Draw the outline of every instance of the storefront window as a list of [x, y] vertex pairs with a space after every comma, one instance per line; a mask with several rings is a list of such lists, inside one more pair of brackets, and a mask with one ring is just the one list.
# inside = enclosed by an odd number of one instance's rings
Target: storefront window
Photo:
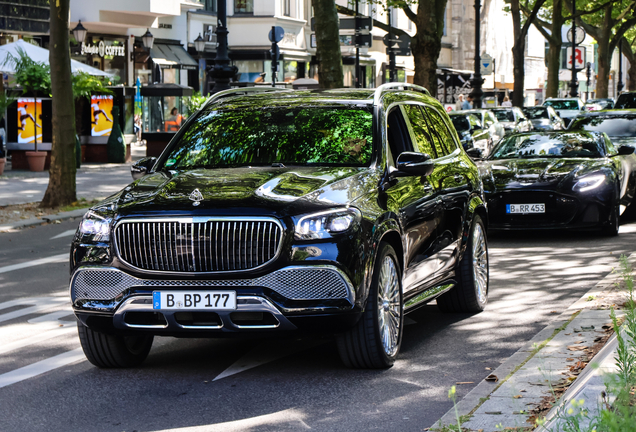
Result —
[[183, 97], [179, 96], [143, 96], [142, 116], [143, 132], [177, 132], [185, 120], [186, 116]]
[[234, 5], [234, 13], [237, 14], [245, 13], [252, 14], [253, 12], [253, 0], [235, 0]]
[[114, 75], [109, 81], [110, 86], [126, 82], [127, 53], [126, 46], [126, 39], [113, 37], [105, 35], [93, 35], [88, 37], [86, 42], [82, 43], [73, 54], [72, 58], [86, 64], [87, 64]]
[[283, 77], [284, 82], [291, 82], [297, 79], [298, 73], [298, 61], [283, 61]]
[[[240, 60], [233, 63], [238, 69], [238, 82], [264, 82], [262, 75], [264, 71], [264, 62], [259, 60]], [[271, 61], [270, 63], [270, 69], [271, 67]]]
[[165, 68], [161, 70], [162, 74], [162, 81], [160, 82], [167, 83], [176, 84], [180, 84], [180, 69]]

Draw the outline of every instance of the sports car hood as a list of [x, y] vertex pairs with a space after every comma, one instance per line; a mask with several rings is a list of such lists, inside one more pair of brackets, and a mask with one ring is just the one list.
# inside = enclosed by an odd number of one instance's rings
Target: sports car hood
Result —
[[490, 192], [494, 192], [531, 186], [540, 188], [544, 187], [557, 188], [572, 182], [573, 178], [602, 169], [606, 163], [604, 159], [581, 158], [538, 158], [534, 159], [504, 159], [481, 162], [480, 169], [485, 189]]
[[160, 211], [167, 211], [207, 212], [211, 211], [241, 213], [257, 208], [273, 213], [279, 213], [301, 202], [305, 205], [344, 205], [356, 199], [364, 190], [368, 190], [365, 183], [373, 180], [373, 171], [363, 167], [245, 167], [226, 169], [202, 169], [180, 172], [161, 172], [150, 174], [134, 182], [109, 200], [113, 210], [122, 215]]
[[613, 144], [617, 147], [624, 146], [622, 145], [627, 145], [632, 147], [636, 147], [636, 137], [614, 137], [610, 136], [610, 138]]

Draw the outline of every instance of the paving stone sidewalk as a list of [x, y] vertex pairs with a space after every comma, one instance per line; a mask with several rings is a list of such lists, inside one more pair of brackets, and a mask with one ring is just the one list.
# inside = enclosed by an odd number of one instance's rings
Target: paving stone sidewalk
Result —
[[[534, 425], [532, 421], [533, 410], [545, 402], [555, 388], [562, 387], [566, 381], [575, 381], [561, 400], [561, 404], [567, 404], [574, 397], [586, 399], [586, 406], [592, 413], [604, 389], [602, 373], [611, 372], [615, 346], [615, 337], [610, 338], [594, 359], [589, 360], [589, 351], [596, 344], [605, 343], [608, 334], [607, 329], [611, 322], [609, 309], [595, 309], [599, 303], [593, 300], [616, 296], [615, 284], [621, 278], [615, 271], [601, 281], [546, 328], [540, 332], [492, 373], [496, 381], [483, 380], [457, 404], [459, 415], [463, 416], [462, 431], [532, 430]], [[440, 421], [430, 426], [431, 431], [443, 426], [457, 424], [454, 407], [446, 413]], [[581, 380], [577, 378], [581, 362], [588, 364], [580, 374]], [[636, 254], [632, 254], [628, 259], [633, 266], [636, 261]], [[592, 368], [593, 363], [601, 363], [602, 368]], [[616, 311], [617, 316], [621, 316], [623, 311]], [[554, 416], [555, 409], [547, 417]]]

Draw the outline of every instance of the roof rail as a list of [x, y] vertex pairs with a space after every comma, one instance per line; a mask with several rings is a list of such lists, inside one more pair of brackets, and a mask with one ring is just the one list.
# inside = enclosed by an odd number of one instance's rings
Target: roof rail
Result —
[[287, 92], [292, 91], [291, 89], [270, 87], [246, 87], [242, 88], [238, 88], [225, 90], [218, 92], [213, 95], [207, 100], [206, 105], [227, 97], [244, 94], [243, 95], [254, 93], [281, 92]]
[[409, 83], [391, 82], [392, 83], [387, 83], [380, 86], [375, 90], [374, 97], [374, 105], [378, 105], [381, 97], [384, 92], [390, 89], [395, 89], [410, 90], [417, 91], [423, 93], [428, 96], [431, 96], [429, 91], [425, 88], [421, 86]]

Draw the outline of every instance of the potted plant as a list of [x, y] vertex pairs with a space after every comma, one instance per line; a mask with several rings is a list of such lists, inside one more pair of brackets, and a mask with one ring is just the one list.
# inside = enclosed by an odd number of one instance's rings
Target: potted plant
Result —
[[[0, 94], [0, 120], [4, 119], [4, 116], [9, 105], [15, 101], [15, 99], [9, 96], [3, 91]], [[6, 155], [3, 148], [4, 144], [0, 139], [0, 175], [3, 174], [6, 162]]]
[[[35, 99], [35, 115], [33, 116], [34, 122], [38, 119], [37, 106], [37, 99], [38, 95], [50, 95], [51, 91], [50, 70], [50, 66], [46, 64], [34, 61], [22, 50], [18, 50], [19, 58], [12, 57], [12, 61], [15, 62], [15, 73], [14, 77], [17, 84], [21, 86], [24, 94], [31, 93]], [[47, 152], [39, 152], [38, 147], [37, 124], [35, 125], [34, 142], [35, 151], [29, 151], [25, 152], [31, 171], [44, 171]]]

